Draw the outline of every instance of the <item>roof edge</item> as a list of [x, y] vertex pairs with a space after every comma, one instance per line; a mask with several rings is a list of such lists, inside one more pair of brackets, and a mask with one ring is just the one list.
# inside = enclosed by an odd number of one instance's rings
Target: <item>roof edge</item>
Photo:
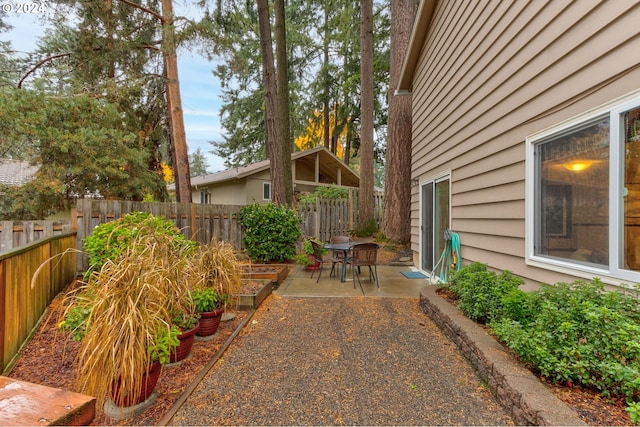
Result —
[[412, 93], [413, 79], [415, 70], [423, 44], [427, 36], [433, 14], [439, 0], [422, 0], [419, 6], [406, 53], [404, 59], [397, 87], [396, 94], [401, 95], [406, 95]]

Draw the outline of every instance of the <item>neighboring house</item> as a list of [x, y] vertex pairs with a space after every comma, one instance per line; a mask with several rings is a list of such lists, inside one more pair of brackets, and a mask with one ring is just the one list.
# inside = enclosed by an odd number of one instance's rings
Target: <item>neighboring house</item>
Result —
[[[191, 177], [192, 199], [193, 203], [216, 204], [245, 205], [255, 202], [264, 204], [271, 199], [271, 188], [270, 161], [266, 160], [244, 166], [201, 176]], [[324, 147], [318, 147], [313, 149], [292, 153], [292, 172], [294, 188], [294, 192], [313, 192], [317, 187], [332, 184], [340, 186], [357, 188], [359, 184], [359, 176], [337, 157]], [[175, 183], [168, 187], [169, 191], [175, 191]]]
[[412, 94], [413, 115], [412, 180], [412, 247], [417, 267], [429, 273], [441, 255], [445, 228], [459, 233], [463, 262], [479, 261], [499, 270], [507, 269], [527, 279], [528, 289], [538, 284], [597, 277], [612, 285], [640, 283], [640, 24], [640, 6], [637, 1], [617, 0], [608, 1], [452, 0], [421, 0], [397, 91]]
[[32, 166], [28, 161], [24, 161], [1, 158], [0, 161], [0, 185], [21, 186], [25, 184], [33, 178], [38, 170], [38, 166]]

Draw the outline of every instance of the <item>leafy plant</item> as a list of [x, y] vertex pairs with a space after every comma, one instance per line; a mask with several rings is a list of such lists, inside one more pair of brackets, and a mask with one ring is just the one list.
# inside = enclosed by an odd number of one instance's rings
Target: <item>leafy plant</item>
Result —
[[357, 229], [355, 230], [354, 234], [359, 237], [368, 237], [377, 234], [378, 230], [378, 226], [375, 220], [371, 220], [366, 224], [362, 225]]
[[239, 220], [242, 226], [244, 234], [244, 240], [249, 257], [255, 262], [282, 262], [292, 259], [295, 255], [295, 246], [302, 234], [299, 224], [299, 219], [295, 211], [285, 206], [278, 206], [271, 202], [264, 205], [252, 204], [241, 207]]
[[517, 299], [516, 293], [524, 281], [507, 270], [498, 275], [494, 272], [487, 270], [486, 264], [474, 263], [460, 269], [451, 276], [451, 291], [459, 296], [459, 308], [469, 318], [480, 323], [487, 323], [502, 316], [505, 308], [504, 301], [507, 300], [509, 309], [513, 311], [513, 304], [508, 302]]
[[[116, 260], [107, 259], [99, 270], [93, 271], [79, 291], [67, 295], [71, 302], [66, 311], [62, 327], [71, 329], [74, 339], [81, 339], [77, 358], [78, 364], [77, 378], [80, 391], [97, 397], [100, 405], [107, 398], [114, 400], [116, 404], [122, 404], [126, 396], [137, 396], [141, 390], [142, 373], [146, 372], [154, 359], [166, 364], [170, 354], [178, 344], [176, 332], [180, 329], [172, 323], [175, 313], [190, 313], [194, 310], [185, 276], [185, 249], [177, 250], [173, 237], [165, 234], [141, 234], [135, 237]], [[114, 392], [112, 384], [119, 384], [118, 392]]]
[[318, 187], [314, 192], [310, 193], [303, 193], [298, 196], [298, 201], [301, 203], [315, 203], [318, 198], [323, 199], [337, 199], [348, 198], [349, 194], [346, 188], [336, 186], [335, 184], [330, 184], [332, 185]]
[[[294, 259], [296, 263], [301, 265], [308, 266], [313, 265], [315, 261], [313, 247], [311, 242], [315, 240], [308, 238], [302, 240], [302, 247], [300, 251], [295, 255]], [[326, 249], [322, 248], [321, 250], [323, 254], [328, 253]]]
[[629, 402], [627, 407], [626, 410], [629, 415], [631, 422], [635, 425], [640, 425], [640, 404], [636, 402]]
[[173, 246], [179, 248], [184, 246], [194, 248], [196, 243], [186, 238], [171, 220], [144, 212], [132, 212], [116, 220], [101, 224], [94, 229], [91, 235], [85, 238], [83, 244], [85, 250], [89, 256], [90, 271], [100, 269], [106, 260], [116, 260], [131, 244], [137, 237], [143, 234], [164, 235], [170, 237]]
[[212, 287], [201, 287], [192, 289], [191, 293], [195, 306], [196, 312], [200, 313], [205, 312], [210, 312], [215, 310], [223, 301], [223, 297]]
[[522, 311], [513, 310], [507, 311], [502, 319], [495, 320], [491, 325], [497, 336], [544, 377], [556, 382], [578, 384], [598, 390], [604, 395], [625, 396], [630, 404], [630, 416], [637, 415], [638, 405], [634, 403], [640, 396], [640, 308], [637, 298], [631, 295], [612, 291], [607, 292], [599, 279], [588, 282], [579, 280], [569, 284], [542, 285], [540, 289], [529, 294], [526, 299], [526, 309]]

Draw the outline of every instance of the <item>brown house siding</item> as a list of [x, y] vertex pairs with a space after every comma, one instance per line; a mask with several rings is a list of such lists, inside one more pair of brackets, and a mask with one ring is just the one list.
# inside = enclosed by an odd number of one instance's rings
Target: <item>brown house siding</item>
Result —
[[[498, 269], [509, 269], [536, 282], [566, 280], [570, 277], [525, 266], [525, 137], [640, 88], [640, 26], [637, 19], [640, 14], [640, 7], [636, 1], [615, 0], [607, 1], [481, 1], [451, 0], [437, 2], [413, 77], [413, 177], [426, 179], [451, 170], [451, 228], [460, 233], [464, 261], [483, 261]], [[414, 185], [412, 199], [412, 249], [418, 253], [420, 244], [419, 187]]]

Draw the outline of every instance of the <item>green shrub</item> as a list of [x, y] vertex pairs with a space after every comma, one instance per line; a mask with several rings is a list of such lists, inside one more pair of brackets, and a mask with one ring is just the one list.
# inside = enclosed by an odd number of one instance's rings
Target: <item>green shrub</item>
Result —
[[372, 219], [368, 223], [361, 226], [357, 229], [355, 230], [354, 234], [358, 237], [367, 237], [376, 235], [378, 231], [378, 227], [376, 221]]
[[278, 206], [271, 202], [263, 205], [255, 204], [243, 206], [240, 211], [239, 220], [243, 229], [244, 240], [249, 257], [255, 262], [283, 262], [294, 258], [296, 251], [296, 243], [300, 240], [302, 233], [299, 224], [299, 219], [295, 211], [285, 206]]
[[604, 395], [625, 396], [631, 403], [640, 397], [640, 312], [638, 300], [632, 296], [618, 292], [606, 292], [601, 281], [596, 279], [590, 282], [576, 281], [570, 284], [543, 285], [538, 291], [531, 292], [528, 297], [529, 312], [524, 316], [505, 317], [492, 323], [496, 335], [544, 377], [556, 382], [578, 384], [598, 390]]
[[332, 185], [319, 187], [312, 193], [303, 193], [298, 196], [298, 201], [301, 203], [315, 203], [318, 198], [325, 199], [335, 199], [348, 198], [349, 193], [347, 189], [331, 184]]
[[515, 292], [525, 281], [506, 270], [499, 275], [494, 272], [487, 270], [487, 265], [476, 262], [462, 268], [451, 276], [451, 291], [459, 296], [459, 308], [469, 318], [480, 323], [488, 323], [492, 320], [502, 317], [504, 309], [503, 299], [507, 298], [509, 309], [513, 310], [513, 300], [519, 298]]
[[173, 237], [176, 247], [188, 246], [195, 247], [196, 243], [186, 238], [170, 219], [143, 212], [131, 212], [116, 220], [100, 224], [93, 230], [92, 234], [84, 239], [84, 249], [89, 255], [90, 271], [99, 270], [108, 258], [115, 261], [122, 254], [135, 238], [142, 234], [159, 234]]

